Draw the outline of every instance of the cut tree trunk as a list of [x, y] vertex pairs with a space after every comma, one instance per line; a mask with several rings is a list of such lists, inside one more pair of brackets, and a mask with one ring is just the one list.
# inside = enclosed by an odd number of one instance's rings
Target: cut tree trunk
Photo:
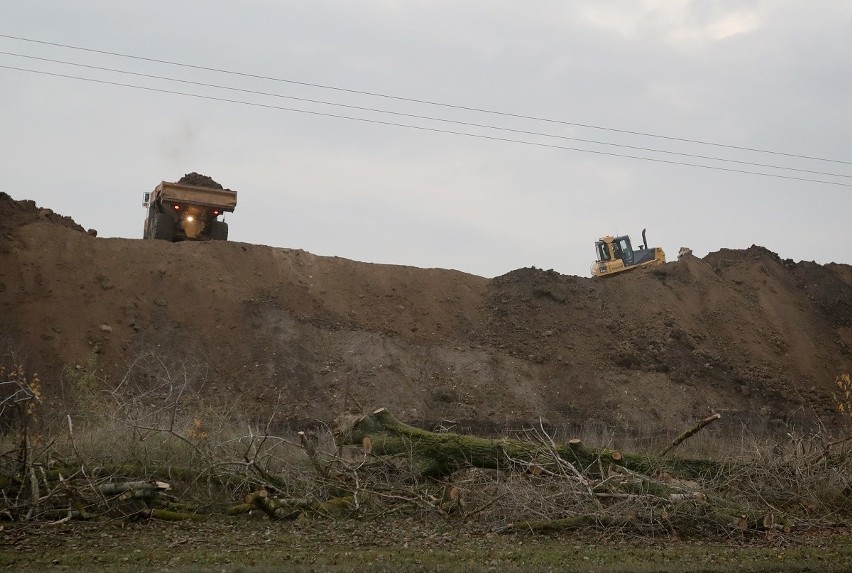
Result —
[[659, 459], [641, 455], [628, 454], [605, 448], [589, 448], [573, 440], [567, 444], [546, 445], [533, 442], [504, 439], [491, 439], [448, 433], [436, 433], [414, 427], [400, 422], [384, 409], [379, 409], [371, 414], [362, 416], [346, 416], [339, 419], [335, 431], [338, 443], [344, 445], [362, 445], [369, 442], [372, 455], [382, 456], [393, 455], [405, 456], [410, 460], [412, 473], [418, 476], [438, 477], [448, 475], [460, 468], [470, 466], [487, 469], [513, 469], [526, 470], [533, 466], [552, 472], [563, 472], [567, 461], [585, 474], [598, 473], [611, 463], [649, 476], [654, 470], [664, 470], [675, 476], [692, 478], [719, 472], [719, 464], [705, 460]]
[[356, 509], [355, 501], [353, 496], [335, 498], [325, 501], [302, 499], [276, 499], [260, 492], [246, 495], [245, 500], [246, 504], [261, 510], [274, 520], [294, 520], [304, 515], [311, 517], [342, 517], [352, 514]]
[[153, 492], [158, 491], [165, 491], [170, 489], [170, 485], [164, 482], [152, 481], [135, 481], [131, 482], [109, 483], [99, 484], [98, 489], [105, 495], [119, 495], [129, 491], [136, 492], [149, 491]]

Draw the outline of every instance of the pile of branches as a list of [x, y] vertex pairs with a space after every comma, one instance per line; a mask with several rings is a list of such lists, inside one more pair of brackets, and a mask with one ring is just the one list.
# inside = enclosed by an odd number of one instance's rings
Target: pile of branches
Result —
[[[789, 533], [811, 525], [828, 526], [850, 513], [850, 465], [846, 440], [805, 439], [791, 434], [790, 451], [783, 455], [768, 449], [765, 459], [727, 460], [686, 459], [668, 456], [674, 448], [718, 418], [716, 414], [696, 424], [656, 455], [627, 454], [613, 449], [586, 447], [576, 438], [559, 444], [541, 427], [529, 430], [521, 439], [493, 439], [420, 429], [400, 422], [383, 408], [368, 415], [340, 417], [333, 433], [337, 454], [318, 452], [302, 434], [302, 445], [324, 486], [323, 496], [296, 500], [264, 489], [246, 495], [243, 510], [259, 510], [273, 519], [294, 519], [301, 516], [337, 518], [344, 515], [380, 517], [398, 511], [429, 513], [488, 528], [492, 532], [553, 532], [587, 528], [616, 529], [641, 535], [728, 535], [760, 532], [769, 535]], [[340, 455], [347, 447], [356, 453], [347, 458]]]
[[[3, 494], [2, 518], [15, 521], [48, 520], [60, 522], [71, 520], [85, 520], [103, 517], [123, 517], [131, 519], [154, 518], [171, 520], [186, 519], [204, 519], [196, 514], [178, 511], [173, 508], [182, 504], [170, 493], [171, 487], [169, 483], [153, 480], [123, 481], [114, 474], [104, 476], [105, 470], [99, 469], [88, 475], [81, 471], [70, 474], [71, 468], [49, 471], [39, 465], [26, 481], [3, 476], [0, 480]], [[69, 472], [67, 478], [63, 472]]]
[[518, 439], [489, 439], [443, 431], [433, 432], [404, 424], [383, 409], [364, 416], [344, 416], [323, 436], [301, 431], [293, 441], [261, 431], [211, 444], [212, 436], [191, 424], [187, 433], [179, 431], [173, 419], [163, 427], [148, 427], [134, 439], [149, 440], [153, 434], [186, 447], [178, 458], [195, 462], [185, 467], [167, 463], [93, 464], [71, 439], [64, 459], [53, 441], [41, 446], [23, 443], [15, 456], [4, 455], [0, 469], [1, 518], [11, 520], [61, 520], [106, 518], [202, 520], [209, 515], [253, 515], [280, 521], [300, 519], [384, 519], [393, 514], [451, 520], [493, 532], [561, 532], [584, 528], [614, 529], [641, 535], [725, 535], [759, 532], [771, 535], [784, 534], [809, 525], [828, 526], [850, 513], [850, 465], [846, 441], [792, 441], [792, 451], [759, 460], [725, 461], [672, 457], [668, 451], [718, 417], [701, 421], [657, 455], [628, 454], [613, 449], [587, 447], [578, 440], [556, 441], [541, 427], [529, 430]]
[[[588, 527], [619, 528], [651, 533], [719, 532], [748, 530], [790, 532], [795, 525], [778, 507], [757, 507], [720, 495], [707, 485], [738, 472], [735, 464], [665, 457], [671, 447], [656, 456], [626, 454], [614, 449], [585, 447], [578, 438], [559, 444], [541, 427], [529, 431], [523, 440], [490, 439], [447, 433], [432, 433], [403, 424], [382, 408], [366, 416], [342, 418], [335, 432], [341, 443], [359, 443], [375, 457], [403, 462], [412, 476], [419, 479], [440, 479], [447, 485], [444, 509], [456, 512], [464, 519], [488, 517], [492, 531], [562, 531]], [[717, 414], [701, 422], [673, 442], [672, 448], [716, 419]]]
[[[125, 460], [121, 463], [103, 463], [114, 460], [90, 459], [82, 453], [75, 440], [72, 419], [67, 416], [68, 434], [59, 446], [57, 437], [45, 441], [44, 434], [35, 434], [29, 425], [25, 425], [15, 441], [17, 445], [0, 456], [0, 519], [12, 521], [48, 520], [52, 521], [89, 520], [103, 518], [186, 520], [203, 520], [218, 505], [211, 495], [203, 502], [195, 496], [187, 496], [182, 492], [198, 490], [207, 484], [221, 491], [240, 487], [249, 488], [264, 484], [269, 477], [250, 459], [225, 471], [217, 471], [215, 465], [184, 467], [168, 465], [159, 466], [134, 460]], [[162, 429], [165, 440], [174, 437], [197, 449], [188, 439], [169, 429]], [[141, 442], [152, 435], [148, 433], [136, 436]], [[173, 483], [181, 484], [182, 493], [176, 492]], [[127, 450], [134, 457], [131, 443]]]

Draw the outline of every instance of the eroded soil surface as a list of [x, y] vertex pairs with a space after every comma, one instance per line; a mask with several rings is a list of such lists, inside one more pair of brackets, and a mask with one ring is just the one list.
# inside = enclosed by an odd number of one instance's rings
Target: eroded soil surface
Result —
[[[118, 385], [128, 371], [150, 368], [152, 377], [177, 372], [208, 400], [237, 403], [246, 416], [262, 419], [275, 409], [279, 421], [295, 425], [331, 420], [342, 411], [387, 408], [405, 422], [486, 430], [539, 421], [565, 427], [593, 420], [628, 431], [656, 429], [666, 433], [717, 411], [729, 427], [831, 418], [837, 410], [832, 394], [836, 377], [852, 368], [852, 266], [782, 260], [764, 247], [718, 251], [700, 259], [690, 255], [653, 270], [640, 270], [601, 281], [527, 267], [490, 279], [448, 270], [362, 263], [335, 257], [319, 257], [303, 251], [232, 242], [166, 242], [94, 237], [71, 219], [0, 193], [0, 345], [40, 374], [47, 401], [63, 399], [62, 368], [94, 364], [106, 388]], [[157, 356], [156, 366], [137, 359], [142, 356]]]

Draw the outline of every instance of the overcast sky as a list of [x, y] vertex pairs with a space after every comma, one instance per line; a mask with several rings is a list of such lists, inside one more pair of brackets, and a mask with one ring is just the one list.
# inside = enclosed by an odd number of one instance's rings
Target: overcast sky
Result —
[[[680, 246], [690, 246], [699, 257], [715, 250], [762, 245], [789, 259], [852, 263], [852, 1], [541, 0], [536, 2], [419, 0], [329, 1], [244, 0], [116, 1], [0, 0], [0, 35], [128, 55], [134, 59], [0, 36], [0, 125], [0, 189], [16, 199], [31, 199], [109, 237], [141, 238], [143, 222], [142, 192], [196, 170], [239, 192], [238, 210], [228, 217], [231, 239], [371, 262], [457, 269], [490, 278], [529, 265], [588, 277], [595, 239], [606, 234], [631, 234], [638, 245], [643, 227], [652, 246], [662, 246], [673, 261]], [[80, 64], [232, 88], [226, 89], [87, 68]], [[149, 88], [140, 89], [12, 69], [8, 66]], [[198, 67], [155, 63], [150, 58]]]

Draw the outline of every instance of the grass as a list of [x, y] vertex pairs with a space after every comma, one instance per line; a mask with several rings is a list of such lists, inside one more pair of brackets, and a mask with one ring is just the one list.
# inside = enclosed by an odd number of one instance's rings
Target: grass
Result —
[[237, 520], [217, 518], [203, 524], [149, 522], [129, 524], [117, 521], [80, 524], [7, 526], [3, 534], [0, 567], [18, 571], [172, 571], [178, 573], [198, 571], [252, 572], [291, 571], [463, 571], [472, 573], [491, 571], [623, 571], [627, 572], [738, 571], [847, 571], [852, 565], [852, 544], [846, 534], [810, 535], [805, 537], [733, 538], [724, 543], [631, 538], [609, 533], [602, 535], [578, 534], [567, 536], [493, 535], [478, 530], [437, 524], [427, 525], [408, 519], [366, 522], [324, 523], [272, 523], [246, 516]]

